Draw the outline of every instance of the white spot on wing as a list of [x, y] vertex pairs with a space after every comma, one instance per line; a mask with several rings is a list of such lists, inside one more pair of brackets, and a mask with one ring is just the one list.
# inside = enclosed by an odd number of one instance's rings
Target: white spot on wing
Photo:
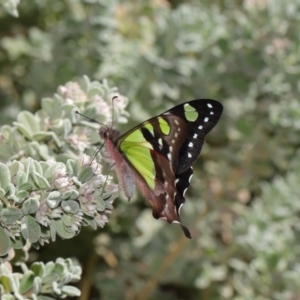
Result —
[[174, 144], [175, 142], [175, 140], [173, 138], [171, 142]]
[[175, 183], [176, 185], [179, 181], [178, 177], [175, 181]]
[[193, 176], [193, 174], [191, 174], [188, 181], [190, 182], [188, 183], [190, 183]]
[[193, 147], [193, 143], [191, 141], [188, 145], [189, 147]]
[[174, 137], [178, 137], [178, 133], [176, 131], [174, 135], [176, 136]]
[[159, 138], [158, 140], [159, 146], [160, 151], [161, 150], [163, 146], [163, 143], [161, 138]]
[[212, 105], [209, 103], [207, 103], [207, 106], [210, 108], [212, 108]]
[[193, 137], [195, 139], [199, 136], [196, 134], [194, 134]]
[[188, 157], [191, 158], [192, 157], [191, 153], [188, 153]]
[[215, 113], [211, 111], [210, 114], [211, 115], [213, 115]]
[[180, 216], [180, 212], [183, 205], [183, 203], [179, 206], [178, 213]]
[[207, 117], [205, 117], [204, 122], [208, 122], [209, 118]]
[[168, 152], [167, 156], [169, 159], [170, 161], [172, 157], [170, 152], [169, 154]]
[[203, 129], [203, 126], [201, 125], [197, 128], [201, 130]]
[[174, 122], [176, 125], [179, 125], [179, 123], [177, 119], [175, 119]]
[[171, 145], [169, 148], [170, 152], [174, 151], [173, 150], [173, 147]]
[[174, 223], [180, 224], [179, 221], [175, 220], [171, 222]]
[[187, 190], [187, 188], [185, 188], [185, 190], [183, 192], [183, 197], [185, 197], [185, 194]]

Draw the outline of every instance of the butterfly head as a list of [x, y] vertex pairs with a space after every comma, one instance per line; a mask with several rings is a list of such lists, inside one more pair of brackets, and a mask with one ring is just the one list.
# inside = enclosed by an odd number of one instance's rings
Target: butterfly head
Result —
[[102, 140], [103, 139], [105, 141], [109, 140], [116, 141], [119, 136], [120, 136], [120, 132], [114, 129], [107, 126], [102, 126], [99, 131], [99, 134]]

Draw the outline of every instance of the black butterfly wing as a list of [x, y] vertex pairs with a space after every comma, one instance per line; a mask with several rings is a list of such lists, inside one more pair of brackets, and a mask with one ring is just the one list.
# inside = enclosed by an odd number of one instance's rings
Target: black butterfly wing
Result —
[[223, 109], [223, 105], [214, 100], [208, 99], [202, 99], [200, 100], [193, 100], [174, 107], [163, 114], [163, 116], [167, 116], [171, 115], [179, 117], [184, 122], [186, 127], [185, 132], [185, 139], [179, 150], [178, 160], [176, 172], [179, 174], [183, 172], [193, 165], [198, 158], [200, 154], [206, 135], [210, 132], [220, 119]]
[[[153, 209], [153, 216], [156, 218], [165, 218], [169, 223], [178, 222], [181, 224], [179, 215], [180, 209], [185, 200], [185, 193], [189, 186], [193, 171], [192, 166], [200, 154], [205, 137], [217, 123], [222, 113], [223, 109], [222, 105], [217, 101], [209, 99], [196, 100], [190, 101], [174, 107], [160, 115], [146, 121], [135, 127], [117, 140], [116, 143], [123, 152], [124, 157], [139, 177], [147, 183], [141, 189], [152, 205]], [[145, 152], [144, 158], [138, 161], [133, 154]], [[188, 230], [183, 226], [186, 236], [190, 237]], [[150, 171], [148, 166], [152, 166]]]
[[195, 100], [184, 103], [169, 110], [162, 115], [167, 116], [176, 116], [180, 118], [181, 122], [185, 124], [185, 138], [179, 149], [178, 153], [176, 172], [174, 169], [176, 187], [175, 204], [178, 215], [180, 214], [180, 210], [185, 200], [185, 194], [190, 185], [190, 182], [193, 174], [193, 170], [192, 166], [198, 158], [200, 154], [206, 135], [210, 132], [220, 119], [224, 107], [217, 101], [210, 99], [203, 99], [201, 100]]

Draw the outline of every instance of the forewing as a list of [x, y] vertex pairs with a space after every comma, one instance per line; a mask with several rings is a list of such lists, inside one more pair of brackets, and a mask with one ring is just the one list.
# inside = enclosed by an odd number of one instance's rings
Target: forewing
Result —
[[202, 99], [200, 100], [193, 100], [174, 107], [162, 114], [163, 117], [176, 116], [181, 120], [181, 124], [184, 123], [186, 127], [184, 140], [179, 150], [177, 168], [175, 173], [179, 174], [191, 167], [198, 158], [200, 153], [206, 136], [213, 128], [219, 120], [223, 110], [223, 105], [214, 100], [208, 99]]
[[[179, 151], [185, 140], [187, 124], [183, 119], [175, 115], [162, 115], [155, 117], [148, 120], [135, 127], [117, 140], [119, 148], [123, 154], [139, 172], [142, 167], [140, 164], [146, 164], [147, 168], [151, 166], [151, 171], [155, 170], [153, 163], [150, 163], [151, 158], [151, 154], [150, 150], [155, 153], [164, 157], [169, 163], [174, 172], [177, 168]], [[148, 159], [145, 158], [139, 161], [135, 161], [134, 155], [138, 155], [141, 149], [145, 153]]]

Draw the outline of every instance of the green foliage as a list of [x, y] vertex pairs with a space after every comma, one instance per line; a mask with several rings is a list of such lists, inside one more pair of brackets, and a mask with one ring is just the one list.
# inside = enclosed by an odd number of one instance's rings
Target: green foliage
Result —
[[21, 264], [22, 273], [11, 273], [11, 264], [7, 263], [0, 265], [0, 272], [1, 276], [0, 281], [0, 291], [1, 299], [6, 300], [24, 300], [28, 299], [47, 300], [53, 300], [65, 298], [68, 296], [74, 297], [80, 295], [80, 290], [67, 284], [80, 280], [81, 271], [80, 267], [73, 264], [72, 260], [68, 259], [65, 260], [58, 258], [55, 263], [51, 262], [44, 264], [39, 262], [33, 263], [29, 269], [25, 264]]
[[[85, 76], [81, 86], [75, 82], [71, 82], [59, 87], [58, 92], [53, 98], [46, 98], [42, 100], [41, 109], [34, 114], [27, 111], [20, 112], [13, 126], [3, 125], [0, 130], [0, 158], [7, 163], [0, 163], [0, 258], [2, 263], [11, 259], [11, 254], [13, 250], [21, 249], [27, 253], [25, 246], [29, 243], [37, 248], [51, 241], [56, 241], [57, 236], [66, 239], [71, 239], [80, 232], [82, 226], [90, 225], [92, 228], [103, 227], [108, 220], [107, 216], [113, 208], [112, 204], [117, 195], [117, 186], [111, 183], [111, 177], [102, 175], [102, 166], [95, 160], [83, 153], [88, 150], [92, 153], [98, 150], [93, 145], [98, 136], [99, 124], [88, 122], [75, 112], [80, 111], [86, 116], [102, 122], [111, 122], [112, 112], [109, 102], [112, 96], [116, 94], [116, 89], [108, 86], [106, 82], [92, 82]], [[63, 272], [65, 268], [63, 261], [57, 261], [56, 265], [49, 263], [46, 267], [46, 271], [40, 275], [24, 269], [24, 275], [19, 282], [14, 274], [7, 269], [1, 273], [2, 284], [0, 294], [6, 299], [29, 299], [24, 295], [31, 291], [30, 299], [45, 299], [38, 294], [53, 294], [54, 298], [79, 295], [79, 291], [75, 288], [65, 284], [74, 279], [79, 280], [78, 276]], [[114, 118], [125, 123], [127, 114], [124, 110], [127, 100], [119, 95], [114, 104]], [[56, 279], [55, 270], [62, 268], [58, 275], [63, 277]]]
[[[160, 112], [174, 104], [197, 98], [215, 98], [223, 103], [225, 110], [220, 122], [209, 136], [201, 154], [187, 199], [181, 213], [183, 222], [191, 229], [192, 241], [185, 240], [179, 227], [154, 220], [149, 209], [142, 200], [133, 199], [131, 205], [119, 200], [106, 232], [102, 231], [95, 239], [95, 251], [101, 258], [93, 265], [93, 254], [85, 264], [94, 266], [95, 278], [93, 284], [103, 299], [181, 299], [287, 300], [296, 299], [300, 293], [299, 280], [299, 138], [300, 95], [299, 84], [299, 1], [262, 0], [226, 1], [177, 1], [173, 8], [167, 1], [41, 1], [37, 3], [21, 2], [18, 7], [20, 15], [17, 28], [14, 21], [5, 21], [7, 30], [2, 32], [0, 59], [2, 74], [0, 78], [0, 91], [4, 103], [12, 104], [1, 109], [1, 123], [8, 124], [7, 120], [14, 120], [13, 126], [2, 125], [0, 139], [0, 196], [10, 202], [1, 205], [1, 223], [7, 227], [0, 227], [0, 251], [7, 254], [12, 249], [25, 252], [23, 239], [38, 236], [52, 240], [58, 235], [68, 235], [70, 231], [50, 230], [50, 237], [36, 218], [40, 203], [37, 192], [32, 196], [31, 184], [44, 193], [49, 220], [54, 219], [66, 229], [72, 224], [72, 217], [80, 210], [95, 228], [94, 217], [81, 207], [77, 187], [65, 192], [62, 186], [52, 186], [52, 175], [44, 176], [52, 158], [55, 165], [62, 163], [73, 185], [80, 186], [86, 178], [93, 183], [89, 168], [80, 174], [84, 152], [92, 155], [94, 148], [92, 144], [99, 142], [97, 126], [73, 114], [76, 110], [107, 125], [111, 120], [110, 100], [113, 93], [105, 83], [72, 83], [60, 88], [54, 98], [39, 99], [48, 95], [63, 82], [86, 73], [100, 80], [106, 77], [130, 99], [129, 111], [134, 124]], [[29, 166], [30, 184], [23, 177], [27, 170], [13, 176], [12, 166]], [[20, 231], [21, 221], [26, 216], [25, 225], [37, 223], [41, 231], [34, 225], [31, 234], [26, 230]], [[125, 122], [128, 115], [116, 106], [115, 120]], [[93, 95], [100, 94], [104, 99], [101, 108], [95, 109]], [[98, 197], [95, 204], [102, 213], [104, 198]], [[89, 256], [85, 245], [81, 245], [83, 256]], [[111, 189], [107, 191], [115, 196], [115, 186], [110, 183]], [[33, 112], [22, 112], [15, 118], [17, 113], [24, 107]], [[62, 212], [57, 218], [50, 213], [58, 210]], [[14, 239], [11, 234], [19, 230], [20, 236]], [[72, 229], [72, 233], [79, 231], [82, 224]], [[97, 295], [88, 299], [100, 299]], [[48, 191], [47, 182], [53, 189]], [[40, 111], [32, 113], [41, 105]], [[29, 272], [28, 281], [32, 280]]]
[[[82, 161], [76, 161], [69, 159], [66, 164], [52, 161], [46, 162], [39, 162], [29, 158], [22, 164], [15, 160], [8, 166], [1, 164], [2, 169], [7, 168], [8, 174], [0, 174], [9, 179], [2, 188], [0, 223], [3, 228], [0, 241], [4, 249], [0, 253], [2, 257], [8, 254], [10, 247], [14, 247], [13, 241], [18, 241], [16, 247], [24, 246], [27, 240], [37, 248], [50, 240], [55, 241], [57, 235], [64, 239], [73, 238], [80, 230], [81, 226], [90, 225], [94, 228], [103, 227], [108, 220], [106, 216], [112, 208], [112, 203], [116, 195], [116, 190], [112, 192], [112, 186], [109, 180], [99, 172], [99, 168], [96, 163], [90, 164], [88, 157], [83, 157]], [[12, 240], [11, 245], [8, 239]]]

